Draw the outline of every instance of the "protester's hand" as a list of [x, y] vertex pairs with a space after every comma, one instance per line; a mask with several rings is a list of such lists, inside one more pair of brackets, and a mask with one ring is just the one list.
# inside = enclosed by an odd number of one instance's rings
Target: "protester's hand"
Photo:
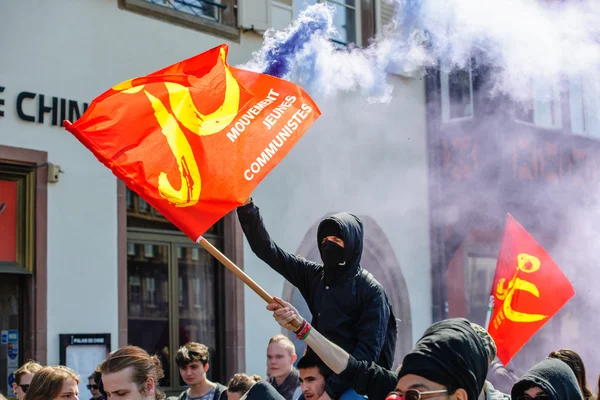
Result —
[[303, 319], [298, 313], [296, 309], [289, 303], [286, 302], [279, 298], [274, 297], [274, 303], [268, 304], [266, 309], [273, 312], [273, 316], [279, 325], [288, 330], [293, 331], [297, 329], [302, 325]]

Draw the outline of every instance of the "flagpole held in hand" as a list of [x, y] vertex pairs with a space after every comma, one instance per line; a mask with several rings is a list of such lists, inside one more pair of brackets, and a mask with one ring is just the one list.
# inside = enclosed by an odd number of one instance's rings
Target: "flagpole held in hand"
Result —
[[[201, 246], [213, 256], [235, 275], [235, 276], [241, 280], [265, 301], [270, 304], [275, 303], [273, 297], [271, 296], [242, 270], [230, 260], [207, 240], [201, 236], [197, 242]], [[297, 329], [301, 326], [298, 323]], [[291, 323], [297, 323], [297, 321], [295, 321]]]

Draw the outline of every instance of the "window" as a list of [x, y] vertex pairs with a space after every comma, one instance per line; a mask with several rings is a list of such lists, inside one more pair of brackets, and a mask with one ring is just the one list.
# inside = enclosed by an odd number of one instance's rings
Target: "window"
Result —
[[583, 80], [578, 78], [572, 78], [569, 83], [569, 102], [570, 108], [571, 130], [575, 133], [593, 137], [600, 138], [600, 108], [599, 91], [591, 88], [590, 85], [584, 85]]
[[556, 86], [533, 80], [527, 90], [531, 94], [530, 99], [517, 105], [515, 117], [517, 121], [535, 125], [540, 127], [552, 129], [558, 129], [562, 127], [562, 121], [560, 95], [558, 88]]
[[[169, 393], [183, 391], [184, 382], [180, 378], [175, 359], [177, 349], [191, 340], [208, 345], [211, 355], [211, 366], [207, 378], [216, 381], [225, 381], [235, 373], [244, 369], [244, 322], [243, 283], [207, 252], [188, 238], [167, 220], [150, 207], [149, 212], [143, 213], [139, 211], [140, 197], [134, 192], [130, 192], [133, 208], [126, 211], [127, 225], [127, 244], [123, 243], [123, 252], [127, 254], [126, 262], [119, 263], [120, 284], [127, 287], [127, 296], [119, 304], [119, 314], [127, 324], [118, 328], [128, 333], [121, 339], [119, 345], [130, 344], [140, 346], [150, 353], [159, 355], [166, 375], [159, 384]], [[234, 262], [239, 262], [243, 249], [237, 244], [241, 235], [241, 229], [237, 228], [237, 216], [229, 214], [202, 235], [207, 240]], [[121, 198], [125, 199], [126, 185], [120, 185]]]
[[361, 45], [359, 28], [360, 22], [360, 2], [355, 0], [294, 0], [294, 14], [297, 19], [299, 13], [309, 6], [319, 3], [323, 3], [334, 9], [333, 21], [338, 34], [330, 39], [339, 46], [346, 46], [352, 43]]
[[221, 12], [225, 6], [218, 0], [145, 0], [145, 1], [185, 13], [195, 16], [206, 18], [219, 22], [221, 21]]
[[[178, 377], [179, 373], [174, 359], [176, 351], [180, 346], [190, 341], [200, 342], [208, 346], [212, 357], [211, 365], [212, 377], [218, 380], [226, 378], [220, 370], [224, 363], [225, 350], [221, 339], [225, 334], [217, 320], [217, 315], [224, 315], [224, 268], [218, 264], [217, 260], [183, 236], [130, 233], [128, 243], [140, 249], [136, 252], [140, 256], [128, 255], [128, 342], [141, 347], [153, 354], [158, 354], [165, 370], [165, 377], [160, 384], [169, 390], [178, 390], [183, 384]], [[218, 247], [222, 247], [222, 238], [212, 236], [204, 236]], [[154, 257], [145, 257], [149, 248], [153, 249]], [[195, 261], [193, 255], [197, 250], [199, 256]]]
[[118, 0], [121, 7], [129, 10], [202, 31], [233, 40], [239, 40], [240, 35], [240, 31], [237, 26], [237, 22], [235, 6], [236, 4], [235, 0]]
[[443, 66], [440, 73], [442, 122], [458, 121], [473, 118], [473, 97], [472, 72], [471, 63], [469, 62], [465, 69], [455, 69], [448, 71]]
[[493, 257], [473, 254], [469, 254], [465, 268], [465, 274], [466, 318], [482, 326], [485, 324], [486, 315], [490, 296], [497, 262], [497, 258]]

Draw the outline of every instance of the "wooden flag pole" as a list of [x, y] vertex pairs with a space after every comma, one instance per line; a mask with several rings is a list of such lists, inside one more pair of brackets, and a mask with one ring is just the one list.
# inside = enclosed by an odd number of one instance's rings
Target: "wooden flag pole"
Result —
[[[248, 286], [265, 301], [270, 304], [275, 302], [271, 296], [242, 270], [230, 260], [215, 247], [203, 237], [201, 237], [198, 242], [200, 245], [220, 262], [238, 278], [244, 282]], [[295, 328], [299, 330], [300, 326], [295, 320], [290, 323], [294, 324]]]

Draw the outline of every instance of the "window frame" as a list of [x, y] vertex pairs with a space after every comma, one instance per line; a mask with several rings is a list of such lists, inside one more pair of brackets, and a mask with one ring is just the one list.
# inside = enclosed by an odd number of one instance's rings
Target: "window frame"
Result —
[[[560, 87], [556, 82], [549, 88], [552, 92], [553, 110], [554, 114], [557, 115], [557, 121], [559, 122], [552, 125], [544, 125], [540, 123], [538, 109], [537, 105], [541, 104], [536, 93], [538, 90], [538, 86], [536, 86], [536, 82], [531, 82], [532, 87], [533, 117], [533, 122], [526, 121], [521, 119], [514, 112], [514, 121], [519, 124], [544, 130], [557, 131], [563, 131], [564, 122], [562, 106], [562, 99]], [[514, 106], [518, 108], [518, 105]]]
[[[345, 43], [335, 38], [329, 38], [334, 44], [345, 47], [349, 46], [353, 44], [357, 46], [363, 46], [362, 27], [363, 16], [362, 13], [362, 0], [355, 0], [355, 6], [350, 6], [342, 4], [340, 0], [316, 0], [317, 3], [323, 3], [326, 5], [330, 5], [335, 4], [355, 11], [355, 34], [356, 40], [355, 42]], [[305, 9], [304, 4], [304, 0], [293, 0], [292, 5], [292, 14], [294, 20], [298, 18], [300, 13]]]
[[[569, 80], [569, 118], [571, 133], [587, 137], [596, 139], [600, 138], [600, 130], [596, 132], [589, 130], [590, 122], [590, 118], [592, 118], [594, 114], [587, 111], [591, 108], [590, 100], [595, 94], [591, 94], [582, 77], [570, 77]], [[573, 123], [575, 111], [574, 101], [576, 100], [580, 101], [582, 110], [581, 115], [583, 129], [581, 130], [575, 129]], [[597, 106], [596, 115], [597, 123], [600, 124], [600, 98], [595, 101]], [[580, 96], [576, 99], [574, 97], [573, 88], [575, 84], [579, 85]], [[600, 93], [596, 93], [596, 97], [597, 97]]]
[[14, 262], [8, 261], [0, 261], [0, 272], [11, 273], [32, 274], [34, 271], [35, 247], [35, 234], [34, 230], [35, 212], [35, 200], [36, 178], [35, 169], [28, 167], [24, 168], [13, 164], [8, 164], [0, 163], [0, 180], [16, 182], [17, 197], [16, 244], [16, 259]]
[[118, 0], [119, 8], [158, 19], [178, 25], [196, 30], [233, 41], [239, 43], [241, 39], [241, 31], [238, 26], [237, 11], [235, 4], [235, 0], [223, 0], [220, 2], [228, 7], [221, 11], [221, 21], [215, 21], [209, 18], [190, 14], [183, 11], [153, 3], [147, 0]]
[[[182, 345], [179, 341], [179, 326], [180, 322], [179, 307], [179, 262], [177, 248], [182, 247], [194, 248], [198, 245], [181, 233], [169, 231], [160, 231], [143, 228], [135, 228], [129, 227], [127, 234], [127, 242], [136, 242], [134, 244], [167, 246], [169, 252], [168, 261], [168, 313], [169, 335], [169, 360], [170, 386], [161, 388], [168, 394], [180, 393], [185, 389], [185, 385], [181, 385], [179, 370], [175, 361], [176, 350]], [[211, 354], [211, 358], [217, 360], [211, 362], [211, 376], [226, 377], [226, 365], [228, 356], [227, 352], [225, 322], [217, 317], [216, 324], [216, 346], [218, 350], [215, 354]], [[226, 287], [225, 267], [217, 263], [215, 274], [215, 297], [216, 315], [223, 315], [227, 312], [224, 295]], [[206, 234], [203, 237], [219, 248], [223, 249], [224, 235]], [[141, 286], [142, 303], [145, 297], [143, 280]], [[127, 285], [126, 290], [129, 295], [129, 275], [127, 270]], [[127, 314], [127, 324], [130, 318]], [[219, 366], [218, 371], [213, 367]], [[156, 285], [161, 284], [156, 281]]]
[[[469, 91], [470, 99], [471, 115], [462, 117], [452, 118], [450, 114], [450, 75], [452, 71], [447, 72], [447, 68], [440, 68], [439, 77], [440, 75], [440, 81], [441, 115], [442, 123], [447, 124], [458, 123], [468, 121], [472, 121], [475, 117], [473, 83], [472, 62], [469, 58], [468, 66], [469, 80]], [[442, 63], [442, 67], [444, 67], [446, 63]]]

